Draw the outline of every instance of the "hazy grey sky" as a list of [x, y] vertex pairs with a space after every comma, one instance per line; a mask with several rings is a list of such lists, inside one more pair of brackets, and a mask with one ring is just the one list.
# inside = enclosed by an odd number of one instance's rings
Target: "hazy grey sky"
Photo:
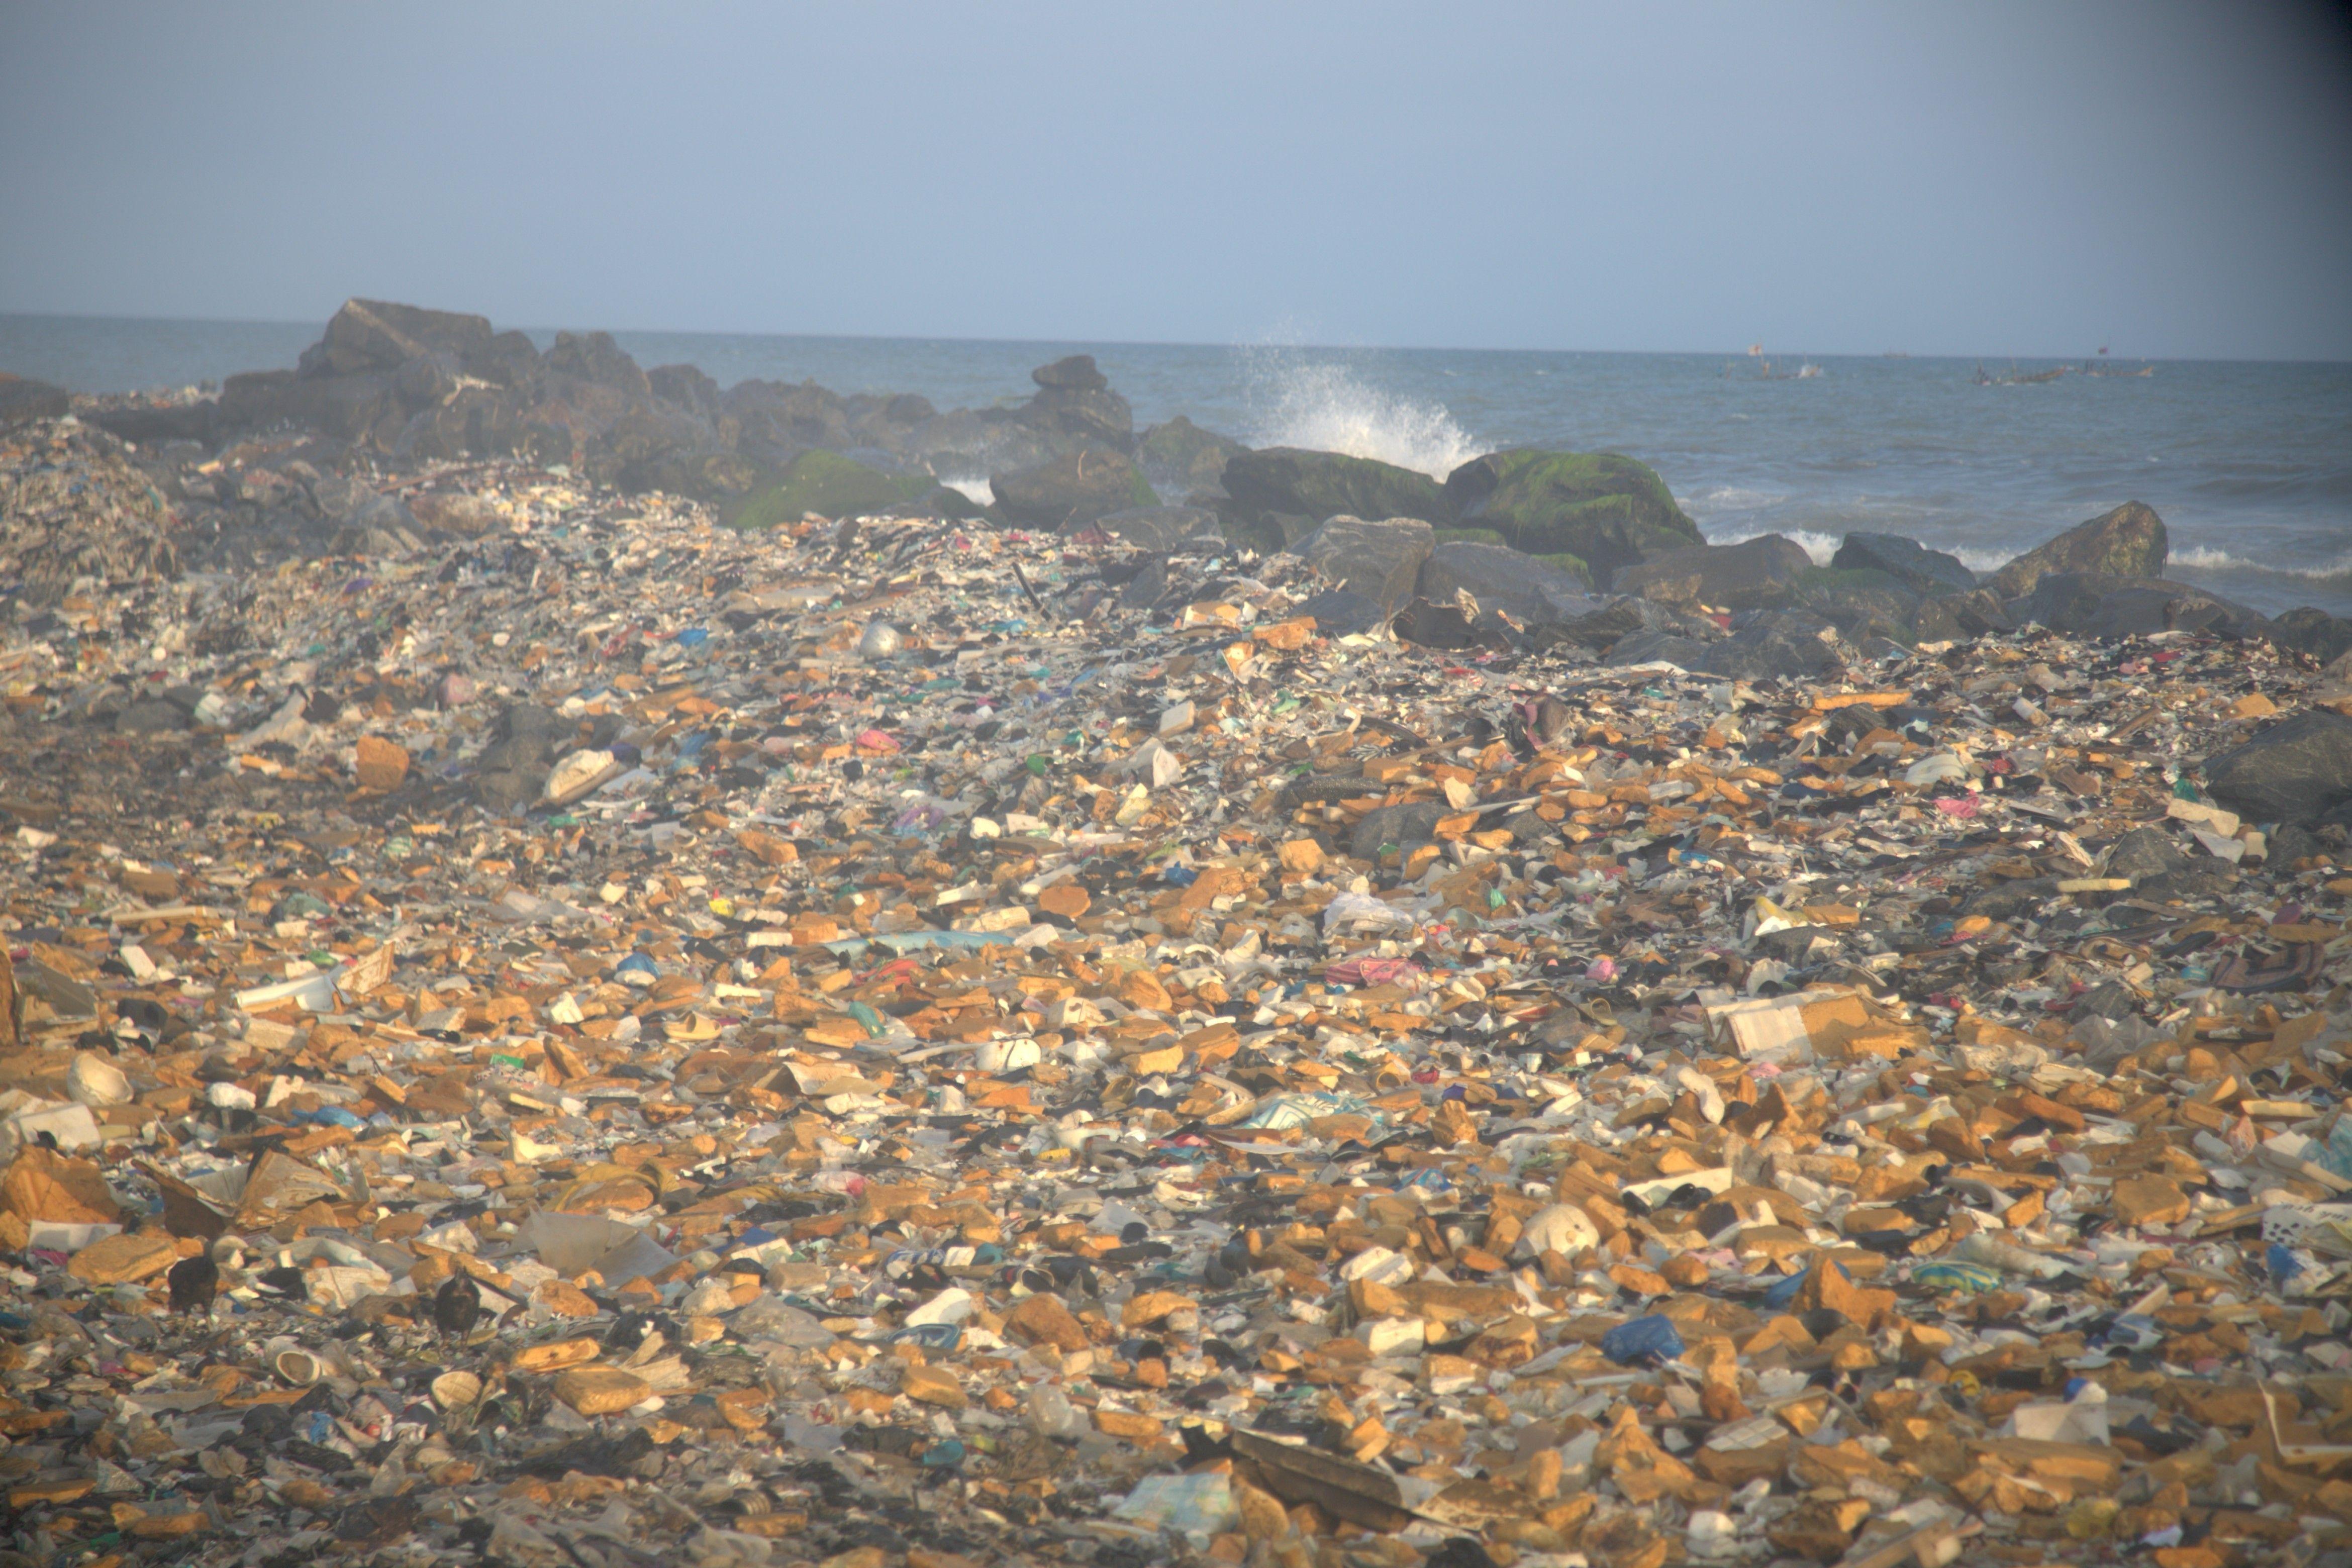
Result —
[[0, 310], [318, 321], [351, 294], [481, 310], [502, 323], [909, 335], [1722, 351], [1759, 339], [1784, 351], [2018, 353], [2352, 358], [2352, 47], [2326, 9], [2231, 4], [1712, 5], [931, 4], [780, 5], [43, 5], [5, 0], [0, 21]]

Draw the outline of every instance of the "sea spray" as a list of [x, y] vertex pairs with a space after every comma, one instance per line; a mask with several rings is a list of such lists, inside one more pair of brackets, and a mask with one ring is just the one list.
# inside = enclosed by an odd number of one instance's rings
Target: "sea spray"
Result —
[[1294, 350], [1254, 350], [1249, 356], [1253, 446], [1301, 447], [1378, 459], [1442, 479], [1485, 449], [1454, 418], [1443, 403], [1415, 399], [1372, 385], [1355, 367], [1337, 361], [1307, 359]]

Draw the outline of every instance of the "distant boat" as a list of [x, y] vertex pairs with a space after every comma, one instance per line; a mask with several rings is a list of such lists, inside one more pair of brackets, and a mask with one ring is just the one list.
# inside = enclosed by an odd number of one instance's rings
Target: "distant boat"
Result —
[[1884, 352], [1882, 357], [1888, 359], [1906, 359], [1910, 357], [1907, 351], [1892, 350]]
[[2021, 385], [2044, 384], [2055, 381], [2073, 372], [2071, 366], [2062, 365], [2039, 373], [2020, 373], [2012, 361], [2009, 375], [1997, 377], [1988, 374], [1981, 363], [1978, 364], [1973, 380], [1977, 385]]

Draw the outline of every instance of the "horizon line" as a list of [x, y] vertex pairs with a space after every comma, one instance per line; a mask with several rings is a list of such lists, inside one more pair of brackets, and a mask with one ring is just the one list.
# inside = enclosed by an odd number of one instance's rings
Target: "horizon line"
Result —
[[[1034, 345], [1064, 347], [1264, 350], [1317, 353], [1485, 353], [1538, 355], [1588, 355], [1748, 359], [1874, 361], [1909, 359], [1990, 362], [2031, 360], [2166, 364], [2352, 365], [2352, 358], [2271, 358], [2210, 354], [2153, 355], [2088, 351], [2074, 353], [1988, 351], [1770, 349], [1758, 357], [1747, 349], [1569, 348], [1428, 343], [1311, 342], [1229, 340], [1019, 336], [955, 333], [864, 332], [637, 326], [591, 328], [530, 324], [502, 329], [535, 333], [600, 331], [614, 334], [894, 342], [938, 342], [982, 345]], [[237, 316], [173, 316], [0, 309], [0, 320], [308, 328], [313, 323], [299, 319]], [[477, 311], [446, 311], [450, 314], [484, 314]]]

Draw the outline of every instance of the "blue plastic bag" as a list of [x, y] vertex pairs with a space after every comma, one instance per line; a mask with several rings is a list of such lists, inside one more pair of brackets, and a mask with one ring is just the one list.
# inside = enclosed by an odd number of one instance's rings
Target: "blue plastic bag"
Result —
[[1600, 1345], [1605, 1357], [1620, 1364], [1654, 1364], [1681, 1357], [1685, 1347], [1672, 1319], [1655, 1314], [1626, 1321], [1606, 1331]]

